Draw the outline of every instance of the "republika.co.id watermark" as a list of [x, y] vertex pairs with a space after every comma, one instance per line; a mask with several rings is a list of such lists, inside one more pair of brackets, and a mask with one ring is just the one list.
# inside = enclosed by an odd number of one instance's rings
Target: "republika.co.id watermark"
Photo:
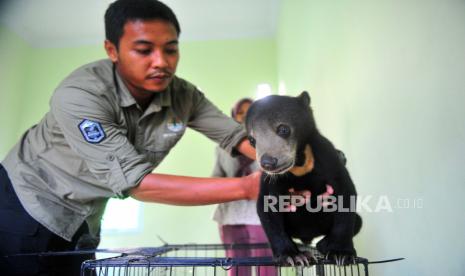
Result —
[[305, 208], [306, 211], [311, 212], [366, 212], [370, 213], [375, 212], [393, 212], [397, 209], [423, 209], [423, 198], [402, 198], [392, 199], [387, 196], [374, 196], [368, 195], [348, 196], [335, 196], [331, 195], [323, 197], [320, 197], [316, 200], [310, 200], [306, 197], [297, 195], [286, 195], [274, 196], [268, 195], [264, 197], [264, 204], [263, 208], [264, 212], [293, 212], [299, 209]]

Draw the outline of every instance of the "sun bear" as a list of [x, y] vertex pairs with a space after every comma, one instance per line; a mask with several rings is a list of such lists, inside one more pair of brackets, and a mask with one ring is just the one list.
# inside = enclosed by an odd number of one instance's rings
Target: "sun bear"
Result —
[[[338, 265], [353, 261], [356, 255], [352, 239], [359, 232], [362, 222], [360, 216], [355, 213], [354, 207], [356, 196], [356, 189], [339, 153], [328, 139], [319, 133], [310, 106], [310, 95], [304, 91], [301, 95], [294, 97], [272, 95], [256, 101], [251, 106], [246, 117], [246, 128], [251, 145], [255, 147], [257, 160], [264, 172], [261, 178], [260, 191], [257, 203], [257, 210], [260, 220], [269, 240], [276, 262], [286, 265], [302, 264], [307, 266], [316, 260], [309, 252], [300, 252], [291, 238], [299, 239], [304, 243], [309, 243], [318, 236], [325, 236], [317, 244], [317, 249], [328, 258], [334, 259]], [[303, 204], [295, 205], [296, 209], [292, 211], [274, 210], [267, 208], [267, 204], [279, 202], [279, 196], [289, 196], [289, 188], [298, 191], [310, 191], [311, 195]], [[333, 207], [337, 205], [337, 210], [332, 210], [322, 203], [320, 195], [327, 191], [328, 184], [332, 189]]]

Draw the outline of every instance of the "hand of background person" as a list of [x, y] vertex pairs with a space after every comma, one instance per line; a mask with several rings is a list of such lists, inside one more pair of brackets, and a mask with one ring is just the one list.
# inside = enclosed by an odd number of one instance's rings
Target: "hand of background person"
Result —
[[[307, 203], [310, 199], [311, 195], [311, 191], [307, 190], [295, 191], [294, 188], [291, 188], [288, 190], [291, 197], [290, 203], [291, 202], [297, 202], [302, 205], [307, 204]], [[328, 204], [327, 200], [330, 196], [334, 194], [334, 190], [332, 186], [328, 184], [326, 186], [326, 191], [322, 194], [317, 196], [318, 200], [322, 202], [322, 206], [324, 207]], [[287, 210], [289, 212], [294, 212], [297, 210], [297, 206], [290, 204]], [[296, 197], [293, 200], [292, 197]]]

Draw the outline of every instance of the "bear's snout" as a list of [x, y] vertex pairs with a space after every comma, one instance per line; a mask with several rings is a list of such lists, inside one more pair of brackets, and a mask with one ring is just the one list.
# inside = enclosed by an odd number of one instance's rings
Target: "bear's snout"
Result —
[[260, 163], [263, 169], [267, 170], [268, 171], [272, 171], [276, 169], [278, 163], [278, 159], [273, 157], [266, 154], [264, 154], [261, 159]]

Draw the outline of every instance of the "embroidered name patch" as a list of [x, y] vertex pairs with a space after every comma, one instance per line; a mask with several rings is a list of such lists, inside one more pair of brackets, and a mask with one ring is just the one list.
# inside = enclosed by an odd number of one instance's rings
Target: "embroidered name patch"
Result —
[[85, 140], [90, 143], [98, 143], [102, 141], [106, 136], [104, 131], [100, 123], [85, 119], [78, 126]]

